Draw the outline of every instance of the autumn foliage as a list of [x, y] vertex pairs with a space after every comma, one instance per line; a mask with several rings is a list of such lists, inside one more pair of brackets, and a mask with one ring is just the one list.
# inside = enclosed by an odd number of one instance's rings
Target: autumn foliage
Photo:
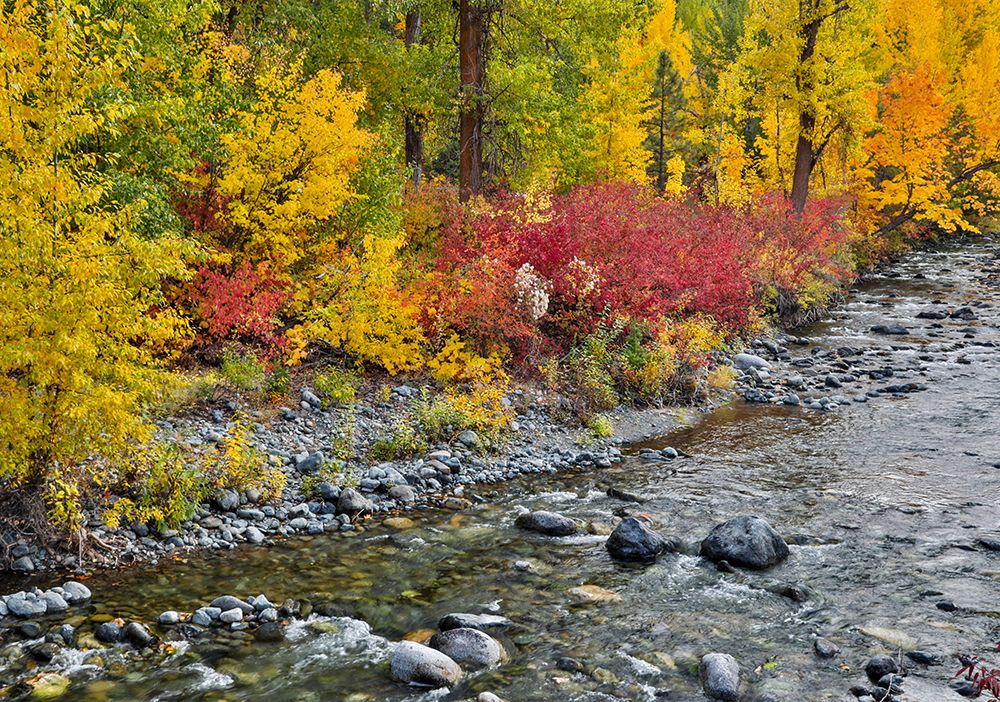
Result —
[[446, 416], [483, 431], [508, 417], [502, 394], [511, 378], [544, 382], [577, 399], [581, 416], [622, 401], [650, 403], [692, 397], [701, 391], [717, 354], [759, 325], [801, 320], [822, 307], [864, 267], [919, 232], [975, 232], [1000, 211], [1000, 11], [998, 0], [928, 0], [917, 13], [905, 0], [752, 0], [746, 3], [586, 0], [505, 2], [482, 8], [491, 49], [483, 59], [487, 86], [477, 110], [484, 188], [466, 201], [459, 197], [455, 173], [469, 152], [456, 129], [464, 99], [457, 78], [453, 5], [421, 3], [418, 37], [400, 3], [318, 3], [301, 0], [222, 6], [212, 0], [113, 3], [13, 0], [0, 4], [0, 495], [33, 495], [63, 529], [81, 529], [86, 501], [121, 493], [118, 518], [175, 520], [210, 488], [239, 481], [256, 470], [250, 430], [241, 423], [213, 475], [160, 447], [132, 472], [122, 469], [155, 438], [150, 414], [176, 387], [179, 369], [227, 359], [273, 396], [287, 390], [289, 369], [330, 358], [364, 372], [417, 374], [444, 387], [449, 407], [427, 406], [428, 427]]

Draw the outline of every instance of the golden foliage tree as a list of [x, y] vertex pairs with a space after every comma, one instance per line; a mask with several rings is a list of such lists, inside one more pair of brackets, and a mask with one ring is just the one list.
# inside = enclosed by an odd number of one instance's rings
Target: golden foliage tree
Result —
[[182, 274], [177, 240], [146, 240], [129, 227], [143, 202], [124, 204], [110, 201], [104, 171], [119, 155], [94, 152], [89, 146], [117, 130], [131, 106], [121, 76], [131, 57], [131, 38], [107, 20], [91, 18], [87, 5], [66, 6], [51, 0], [18, 0], [0, 7], [0, 219], [0, 485], [29, 487], [43, 491], [55, 521], [66, 528], [80, 527], [79, 495], [91, 483], [108, 479], [104, 459], [129, 449], [151, 434], [139, 411], [166, 379], [157, 368], [158, 352], [185, 329], [180, 319], [163, 305], [159, 283], [164, 276]]
[[324, 69], [303, 83], [299, 61], [287, 66], [279, 62], [255, 76], [255, 99], [251, 108], [236, 114], [237, 128], [222, 139], [228, 156], [218, 188], [227, 203], [223, 217], [243, 251], [252, 258], [290, 265], [305, 255], [318, 225], [334, 216], [353, 196], [350, 179], [364, 152], [374, 144], [374, 136], [356, 126], [357, 114], [364, 101], [364, 94], [343, 89], [339, 74]]

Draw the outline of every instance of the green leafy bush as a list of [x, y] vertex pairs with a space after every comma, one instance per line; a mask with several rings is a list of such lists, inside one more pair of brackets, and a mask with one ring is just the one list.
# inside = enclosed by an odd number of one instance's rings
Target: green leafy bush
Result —
[[360, 381], [358, 375], [354, 372], [349, 370], [331, 367], [318, 374], [314, 380], [314, 387], [323, 396], [324, 404], [341, 405], [348, 405], [354, 402]]
[[224, 380], [237, 389], [247, 391], [259, 391], [264, 387], [266, 376], [266, 367], [254, 354], [241, 355], [231, 351], [226, 351], [219, 371]]

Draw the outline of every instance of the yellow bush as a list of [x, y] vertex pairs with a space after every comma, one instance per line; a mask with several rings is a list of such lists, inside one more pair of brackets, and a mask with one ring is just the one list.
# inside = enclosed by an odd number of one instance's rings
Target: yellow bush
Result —
[[398, 290], [396, 283], [400, 262], [396, 255], [402, 239], [367, 236], [358, 251], [333, 245], [316, 257], [321, 263], [318, 273], [300, 287], [295, 300], [306, 321], [288, 331], [289, 363], [297, 363], [303, 358], [311, 341], [322, 341], [334, 348], [339, 348], [362, 361], [385, 368], [391, 374], [417, 369], [424, 364], [425, 337], [418, 323], [419, 309]]

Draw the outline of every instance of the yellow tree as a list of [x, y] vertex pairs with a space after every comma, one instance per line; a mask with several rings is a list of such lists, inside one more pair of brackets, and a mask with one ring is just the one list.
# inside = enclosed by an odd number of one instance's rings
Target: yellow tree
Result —
[[251, 108], [236, 114], [237, 129], [223, 137], [223, 145], [228, 155], [218, 186], [223, 197], [228, 200], [223, 217], [236, 245], [255, 260], [269, 260], [287, 266], [304, 257], [317, 226], [335, 215], [354, 195], [350, 179], [365, 151], [376, 143], [373, 135], [357, 127], [357, 115], [364, 102], [364, 94], [343, 89], [339, 74], [324, 69], [303, 83], [300, 63], [276, 63], [255, 76], [255, 101]]
[[687, 38], [677, 20], [675, 0], [661, 0], [657, 5], [657, 10], [640, 30], [625, 27], [622, 31], [610, 55], [603, 63], [594, 57], [586, 69], [588, 83], [581, 97], [586, 107], [585, 114], [595, 131], [592, 152], [598, 173], [612, 179], [643, 182], [647, 179], [647, 163], [651, 156], [644, 144], [647, 138], [647, 124], [653, 107], [651, 100], [651, 85], [658, 57], [665, 52], [682, 76], [690, 72], [691, 62]]
[[834, 144], [841, 144], [840, 153], [851, 147], [866, 130], [868, 109], [865, 97], [875, 82], [879, 58], [872, 38], [879, 11], [874, 0], [750, 0], [737, 60], [720, 78], [720, 111], [731, 115], [735, 132], [745, 133], [749, 124], [758, 124], [759, 134], [752, 146], [761, 156], [760, 170], [771, 186], [790, 193], [795, 209], [801, 212], [808, 196], [812, 173]]
[[863, 185], [858, 202], [876, 234], [884, 233], [914, 219], [947, 230], [976, 228], [969, 215], [984, 215], [1000, 193], [997, 174], [1000, 157], [1000, 34], [995, 27], [1000, 15], [1000, 4], [993, 0], [960, 3], [949, 0], [929, 0], [918, 14], [903, 0], [886, 0], [883, 44], [891, 48], [886, 69], [890, 77], [874, 98], [876, 127], [865, 143], [866, 157], [857, 171]]
[[0, 488], [22, 488], [22, 495], [44, 495], [54, 522], [71, 529], [81, 526], [80, 495], [91, 483], [107, 480], [108, 458], [150, 436], [150, 426], [142, 420], [141, 407], [160, 387], [166, 376], [155, 368], [159, 350], [185, 328], [178, 318], [166, 311], [159, 291], [162, 278], [182, 275], [177, 241], [146, 240], [129, 227], [142, 202], [129, 206], [109, 200], [104, 169], [118, 156], [92, 150], [103, 136], [113, 134], [130, 108], [121, 75], [131, 58], [132, 42], [126, 28], [91, 17], [88, 4], [65, 5], [54, 0], [18, 0], [0, 5], [0, 470]]
[[949, 179], [946, 162], [949, 151], [949, 135], [947, 130], [951, 113], [940, 92], [940, 80], [936, 80], [922, 64], [916, 70], [898, 73], [880, 93], [877, 106], [879, 128], [864, 143], [866, 166], [859, 170], [859, 175], [874, 186], [859, 193], [859, 203], [863, 211], [870, 208], [890, 216], [888, 226], [899, 216], [926, 220], [947, 229], [954, 229], [959, 222], [954, 211], [944, 205], [950, 198], [947, 186]]

